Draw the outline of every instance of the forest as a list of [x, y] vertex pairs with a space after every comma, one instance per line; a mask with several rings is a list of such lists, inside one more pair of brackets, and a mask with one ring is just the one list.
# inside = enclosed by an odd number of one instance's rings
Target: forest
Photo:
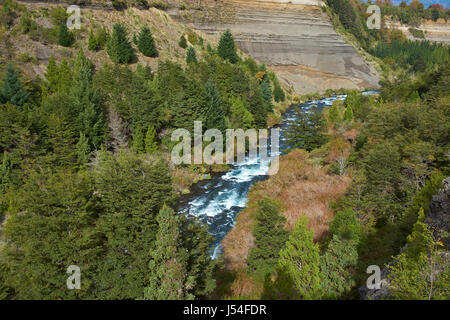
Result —
[[[244, 228], [254, 241], [245, 258], [245, 268], [231, 271], [225, 268], [223, 258], [211, 259], [211, 236], [206, 225], [192, 216], [177, 212], [177, 204], [181, 194], [195, 181], [193, 174], [208, 176], [214, 170], [209, 166], [174, 166], [168, 157], [172, 148], [171, 133], [178, 128], [193, 130], [194, 120], [204, 122], [203, 129], [266, 128], [280, 119], [280, 110], [292, 101], [290, 92], [267, 66], [240, 52], [229, 29], [224, 31], [216, 44], [190, 30], [176, 40], [183, 62], [160, 58], [157, 68], [135, 62], [138, 55], [156, 59], [165, 53], [159, 50], [151, 28], [144, 23], [135, 34], [121, 24], [87, 30], [87, 49], [79, 45], [81, 34], [66, 27], [66, 11], [59, 6], [47, 11], [53, 26], [41, 27], [26, 7], [12, 0], [3, 0], [0, 13], [0, 38], [6, 34], [26, 37], [64, 48], [78, 48], [75, 56], [58, 60], [51, 55], [42, 78], [28, 79], [18, 60], [11, 59], [0, 66], [0, 299], [22, 300], [117, 299], [159, 300], [192, 299], [360, 299], [359, 288], [365, 284], [367, 265], [378, 265], [389, 270], [390, 294], [386, 299], [449, 299], [450, 269], [443, 253], [449, 249], [442, 243], [449, 234], [433, 232], [425, 222], [431, 198], [442, 188], [442, 180], [450, 175], [450, 53], [448, 45], [409, 40], [397, 29], [368, 30], [364, 25], [365, 4], [340, 0], [327, 0], [334, 21], [357, 40], [361, 47], [380, 60], [384, 72], [379, 95], [364, 95], [355, 90], [345, 90], [346, 99], [322, 110], [305, 113], [298, 108], [286, 137], [293, 149], [282, 158], [279, 174], [259, 183], [251, 189], [247, 206], [237, 217], [248, 217], [250, 222]], [[294, 219], [286, 213], [292, 197], [282, 197], [301, 183], [332, 185], [343, 190], [332, 190], [322, 197], [330, 216], [313, 221], [305, 211]], [[409, 6], [383, 5], [383, 12], [413, 26], [416, 18], [448, 19], [448, 12], [439, 7], [417, 10], [414, 0]], [[66, 290], [67, 268], [76, 264], [82, 271], [82, 290]], [[100, 68], [89, 59], [87, 52], [106, 55], [107, 59]]]

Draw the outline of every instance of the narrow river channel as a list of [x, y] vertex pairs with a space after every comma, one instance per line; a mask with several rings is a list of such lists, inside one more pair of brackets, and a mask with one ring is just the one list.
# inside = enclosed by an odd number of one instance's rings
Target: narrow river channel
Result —
[[[247, 194], [251, 186], [258, 181], [266, 179], [268, 170], [269, 163], [262, 161], [258, 158], [251, 161], [247, 160], [244, 162], [232, 165], [229, 171], [212, 176], [209, 180], [200, 181], [191, 187], [191, 193], [185, 196], [180, 199], [179, 208], [179, 212], [186, 212], [190, 215], [199, 217], [205, 223], [209, 226], [209, 231], [215, 239], [212, 245], [212, 257], [215, 258], [219, 254], [221, 249], [220, 242], [233, 227], [238, 213], [246, 206], [247, 198]], [[323, 108], [332, 105], [333, 101], [338, 100], [344, 100], [347, 95], [334, 95], [332, 97], [309, 101], [302, 104], [298, 105], [303, 112], [308, 112], [312, 108]], [[279, 126], [280, 130], [280, 143], [279, 145], [281, 154], [288, 147], [285, 142], [285, 132], [287, 128], [295, 118], [294, 105], [284, 113], [282, 122]], [[379, 93], [376, 91], [364, 91], [363, 95]]]

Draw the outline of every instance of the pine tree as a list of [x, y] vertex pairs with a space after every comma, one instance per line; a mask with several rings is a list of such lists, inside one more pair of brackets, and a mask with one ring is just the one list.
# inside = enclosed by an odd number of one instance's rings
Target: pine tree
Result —
[[265, 76], [262, 81], [260, 85], [261, 94], [265, 102], [266, 108], [268, 113], [273, 112], [272, 91], [270, 84], [270, 82], [267, 76]]
[[230, 31], [230, 30], [227, 29], [222, 35], [219, 41], [218, 48], [217, 47], [218, 54], [222, 59], [227, 60], [231, 63], [233, 64], [237, 63], [239, 59], [237, 54], [233, 37]]
[[59, 78], [59, 70], [58, 66], [57, 66], [53, 55], [52, 55], [49, 60], [46, 71], [45, 76], [45, 77], [47, 81], [47, 90], [50, 92], [56, 92], [57, 90]]
[[107, 52], [113, 62], [118, 63], [127, 63], [131, 62], [134, 57], [133, 49], [127, 37], [127, 33], [124, 27], [119, 23], [114, 24], [112, 34], [107, 44]]
[[91, 156], [89, 141], [87, 137], [81, 132], [80, 131], [80, 135], [78, 143], [76, 144], [76, 148], [78, 163], [81, 165], [87, 164]]
[[180, 38], [179, 43], [178, 43], [181, 48], [186, 49], [187, 47], [187, 43], [184, 33]]
[[342, 239], [356, 241], [354, 242], [359, 243], [363, 237], [363, 232], [361, 224], [354, 210], [350, 208], [344, 210], [338, 211], [333, 219], [330, 224], [330, 233], [337, 236]]
[[61, 23], [59, 26], [58, 37], [58, 41], [59, 45], [66, 47], [68, 47], [72, 44], [73, 40], [73, 36], [71, 32], [68, 29], [66, 25], [66, 23]]
[[275, 83], [274, 81], [274, 89], [273, 91], [274, 99], [276, 102], [280, 102], [285, 101], [285, 94], [283, 90], [277, 80]]
[[[28, 170], [26, 181], [16, 193], [8, 211], [8, 219], [2, 232], [9, 239], [2, 250], [2, 259], [12, 272], [8, 272], [4, 283], [12, 287], [11, 293], [14, 299], [29, 299], [33, 300], [52, 299], [95, 299], [98, 288], [97, 270], [103, 261], [104, 253], [101, 236], [95, 229], [95, 222], [99, 214], [97, 202], [89, 175], [83, 172], [75, 173], [68, 169], [47, 169], [43, 168], [38, 171]], [[68, 290], [66, 284], [68, 276], [66, 272], [69, 265], [77, 265], [81, 270], [81, 290]], [[23, 272], [14, 272], [19, 269]]]
[[92, 29], [91, 29], [88, 41], [88, 50], [92, 51], [96, 51], [98, 48], [97, 40]]
[[289, 233], [284, 228], [284, 224], [286, 220], [284, 216], [279, 215], [279, 210], [275, 202], [269, 199], [263, 199], [258, 202], [258, 210], [256, 216], [256, 226], [254, 227], [253, 234], [255, 238], [255, 247], [251, 249], [247, 261], [250, 270], [262, 278], [267, 274], [270, 274], [275, 271], [279, 255], [279, 251], [284, 247]]
[[181, 225], [179, 217], [171, 208], [164, 206], [160, 211], [156, 218], [158, 225], [158, 230], [153, 248], [150, 253], [151, 257], [149, 268], [150, 273], [148, 284], [144, 291], [144, 299], [153, 300], [175, 300], [194, 299], [193, 295], [188, 293], [188, 289], [194, 287], [193, 278], [186, 278], [188, 254], [182, 247], [182, 241], [180, 233]]
[[137, 44], [139, 51], [143, 53], [145, 56], [152, 57], [156, 57], [158, 54], [153, 37], [150, 30], [147, 26], [144, 26], [141, 30], [138, 36], [137, 40]]
[[3, 78], [2, 85], [0, 93], [0, 97], [3, 103], [8, 102], [17, 106], [22, 107], [28, 100], [29, 94], [24, 87], [21, 81], [18, 73], [11, 64], [8, 64], [5, 74]]
[[348, 293], [355, 284], [355, 282], [352, 278], [352, 270], [356, 267], [358, 260], [358, 256], [356, 242], [351, 240], [343, 240], [337, 236], [334, 235], [328, 246], [324, 255], [320, 257], [320, 265], [322, 277], [322, 281], [321, 285], [324, 291], [325, 298], [330, 299], [334, 299], [338, 298], [344, 294]]
[[145, 152], [144, 137], [143, 131], [141, 125], [138, 125], [135, 130], [133, 134], [133, 146], [137, 153], [141, 153]]
[[341, 116], [336, 103], [333, 103], [332, 107], [329, 110], [328, 117], [328, 121], [336, 125], [342, 122]]
[[103, 152], [99, 155], [100, 162], [95, 171], [95, 186], [98, 199], [103, 213], [97, 222], [98, 231], [102, 233], [105, 239], [104, 246], [107, 254], [99, 266], [98, 280], [99, 286], [105, 289], [98, 293], [100, 299], [133, 299], [142, 298], [144, 289], [148, 284], [149, 263], [154, 242], [158, 233], [158, 225], [156, 218], [164, 203], [171, 205], [174, 199], [170, 174], [167, 163], [159, 160], [151, 163], [145, 162], [138, 156], [131, 153], [122, 152], [118, 157], [109, 153]]
[[74, 125], [78, 132], [82, 132], [88, 139], [93, 148], [99, 148], [104, 139], [105, 128], [105, 124], [100, 97], [98, 91], [93, 88], [92, 79], [92, 63], [87, 59], [82, 50], [80, 50], [74, 62], [74, 72], [73, 79], [70, 90], [70, 96], [73, 107], [73, 112], [75, 120]]
[[307, 217], [302, 217], [298, 221], [285, 246], [279, 253], [280, 257], [279, 262], [280, 267], [291, 279], [302, 298], [306, 300], [321, 298], [322, 293], [321, 283], [320, 262], [319, 249], [317, 244], [313, 241], [314, 231], [307, 231]]
[[324, 133], [326, 130], [326, 124], [323, 119], [321, 112], [316, 108], [306, 115], [299, 107], [295, 111], [295, 120], [291, 121], [286, 133], [287, 143], [293, 148], [300, 148], [309, 151], [320, 147], [328, 140]]
[[348, 106], [349, 107], [346, 107], [343, 118], [343, 121], [347, 123], [351, 123], [353, 120], [353, 112], [352, 107]]
[[219, 95], [218, 91], [213, 81], [208, 80], [205, 87], [206, 88], [206, 92], [208, 103], [208, 107], [206, 117], [206, 128], [209, 129], [214, 128], [220, 130], [223, 134], [226, 128], [225, 123], [225, 116], [224, 112], [222, 108], [222, 102]]
[[149, 125], [148, 128], [145, 138], [145, 152], [149, 153], [153, 153], [157, 151], [158, 150], [158, 146], [156, 140], [156, 132], [155, 128], [151, 125]]
[[395, 259], [395, 263], [389, 267], [389, 277], [391, 284], [392, 298], [404, 300], [436, 300], [449, 299], [448, 285], [450, 280], [450, 270], [446, 266], [445, 255], [442, 254], [446, 248], [439, 240], [434, 238], [433, 233], [424, 221], [424, 212], [422, 207], [418, 215], [418, 220], [414, 225], [412, 233], [408, 237], [408, 245], [404, 251]]
[[3, 157], [2, 162], [0, 166], [0, 194], [2, 194], [6, 192], [11, 182], [12, 167], [12, 163], [9, 155], [7, 151], [3, 151]]
[[196, 64], [197, 62], [196, 54], [195, 49], [191, 46], [189, 46], [187, 50], [186, 57], [186, 63], [188, 64], [192, 64], [192, 63]]

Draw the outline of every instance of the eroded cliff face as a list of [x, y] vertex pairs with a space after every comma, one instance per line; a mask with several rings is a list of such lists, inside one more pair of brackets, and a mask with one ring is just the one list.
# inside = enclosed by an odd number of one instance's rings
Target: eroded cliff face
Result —
[[281, 0], [231, 0], [227, 1], [203, 1], [201, 5], [201, 12], [188, 16], [180, 10], [174, 10], [170, 13], [178, 19], [190, 19], [196, 29], [212, 34], [218, 34], [229, 28], [234, 36], [237, 44], [241, 50], [267, 65], [270, 69], [276, 71], [279, 77], [293, 87], [296, 92], [301, 94], [315, 92], [322, 92], [329, 88], [334, 89], [342, 88], [355, 89], [378, 88], [379, 75], [373, 67], [369, 66], [351, 45], [347, 44], [334, 30], [327, 14], [321, 10], [322, 1], [316, 0], [295, 0], [291, 1]]
[[[424, 34], [425, 40], [450, 44], [450, 21], [445, 21], [444, 19], [440, 19], [436, 22], [429, 20], [423, 20], [420, 26], [415, 29], [423, 30]], [[412, 27], [399, 23], [401, 22], [393, 21], [387, 18], [386, 23], [386, 27], [393, 29], [398, 29], [402, 31], [408, 39], [413, 40], [422, 40], [414, 37], [409, 30]]]

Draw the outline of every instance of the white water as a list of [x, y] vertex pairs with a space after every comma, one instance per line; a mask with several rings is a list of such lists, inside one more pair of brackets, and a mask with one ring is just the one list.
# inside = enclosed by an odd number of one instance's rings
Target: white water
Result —
[[[221, 251], [220, 242], [226, 234], [234, 225], [236, 216], [246, 205], [248, 192], [253, 183], [266, 179], [269, 166], [269, 162], [263, 162], [258, 158], [250, 160], [248, 158], [243, 162], [232, 166], [231, 170], [219, 176], [215, 176], [211, 180], [204, 182], [200, 182], [197, 186], [193, 186], [199, 191], [193, 193], [193, 198], [185, 200], [181, 207], [181, 211], [187, 212], [191, 215], [199, 217], [203, 221], [208, 224], [210, 232], [215, 238], [211, 255], [214, 260]], [[329, 106], [336, 100], [344, 100], [347, 95], [336, 95], [332, 97], [311, 101], [301, 104], [300, 107], [305, 112], [310, 112], [310, 109], [316, 107], [321, 108]], [[288, 147], [285, 143], [284, 132], [291, 121], [295, 120], [294, 108], [290, 108], [284, 115], [282, 124], [280, 126], [280, 151]], [[366, 91], [361, 94], [374, 94], [379, 93], [376, 91]]]

